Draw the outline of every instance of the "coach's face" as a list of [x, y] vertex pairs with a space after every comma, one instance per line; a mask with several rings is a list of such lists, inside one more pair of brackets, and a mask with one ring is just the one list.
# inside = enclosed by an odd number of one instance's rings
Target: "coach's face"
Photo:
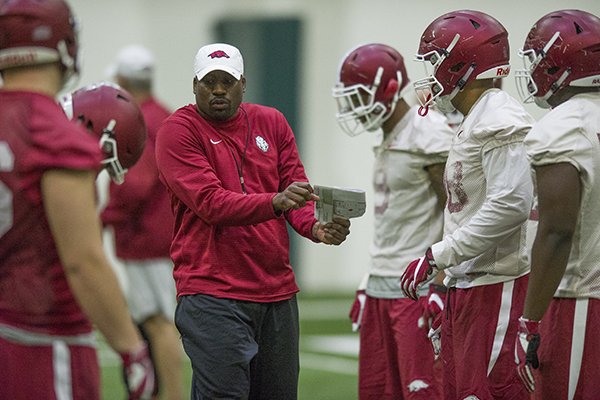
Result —
[[238, 80], [228, 73], [220, 70], [216, 70], [209, 73], [200, 80], [194, 77], [193, 84], [193, 91], [195, 95], [197, 109], [200, 115], [209, 120], [225, 121], [235, 116], [242, 101], [246, 83], [244, 75]]

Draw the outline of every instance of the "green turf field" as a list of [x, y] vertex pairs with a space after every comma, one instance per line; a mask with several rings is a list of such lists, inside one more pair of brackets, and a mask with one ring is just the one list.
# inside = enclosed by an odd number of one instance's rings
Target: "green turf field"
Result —
[[[302, 293], [299, 297], [301, 324], [300, 362], [301, 368], [300, 373], [299, 400], [352, 400], [357, 398], [357, 369], [358, 335], [351, 332], [350, 325], [347, 315], [353, 298], [351, 293], [345, 295], [329, 294], [310, 294]], [[120, 362], [117, 356], [100, 340], [100, 361], [102, 366], [103, 400], [126, 400], [121, 377]], [[189, 364], [186, 359], [186, 393], [189, 389], [191, 375]]]

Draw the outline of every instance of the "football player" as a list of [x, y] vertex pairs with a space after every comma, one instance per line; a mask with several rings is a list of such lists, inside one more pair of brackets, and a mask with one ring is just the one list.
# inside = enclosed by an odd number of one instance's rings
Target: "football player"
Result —
[[130, 94], [132, 98], [139, 106], [147, 126], [148, 136], [143, 154], [134, 167], [128, 170], [126, 181], [121, 185], [110, 183], [108, 203], [101, 216], [104, 226], [109, 228], [110, 238], [114, 244], [114, 251], [117, 258], [122, 263], [129, 287], [134, 289], [126, 292], [129, 307], [132, 317], [147, 340], [157, 371], [157, 391], [166, 399], [181, 399], [185, 398], [183, 378], [183, 353], [179, 336], [173, 320], [176, 304], [176, 293], [170, 249], [174, 220], [169, 194], [160, 180], [155, 158], [155, 140], [157, 131], [170, 112], [153, 93], [155, 70], [155, 57], [146, 47], [139, 45], [128, 45], [121, 49], [109, 70], [110, 77]]
[[373, 172], [375, 231], [371, 247], [368, 277], [360, 286], [351, 313], [355, 331], [360, 329], [359, 378], [359, 399], [441, 399], [441, 381], [436, 381], [434, 374], [434, 353], [427, 336], [432, 320], [442, 309], [445, 287], [440, 283], [431, 286], [430, 297], [426, 288], [421, 291], [422, 299], [418, 304], [405, 297], [397, 283], [406, 265], [425, 251], [427, 247], [441, 238], [443, 217], [442, 212], [446, 198], [442, 183], [444, 166], [454, 133], [444, 115], [433, 111], [425, 118], [420, 117], [402, 55], [396, 49], [384, 44], [372, 43], [359, 46], [347, 53], [340, 64], [337, 82], [332, 91], [338, 105], [337, 120], [343, 131], [352, 136], [368, 131], [376, 134], [374, 149], [375, 163]]
[[135, 102], [139, 105], [147, 125], [148, 137], [143, 153], [138, 163], [128, 171], [126, 182], [122, 185], [110, 183], [108, 203], [101, 216], [105, 227], [111, 227], [108, 231], [117, 259], [122, 263], [129, 287], [136, 289], [126, 291], [130, 312], [147, 340], [157, 371], [157, 391], [161, 392], [164, 398], [175, 399], [184, 399], [183, 368], [183, 353], [179, 336], [173, 320], [176, 303], [176, 293], [170, 249], [174, 219], [169, 196], [164, 185], [160, 181], [155, 158], [155, 143], [156, 133], [162, 123], [171, 113], [154, 94], [155, 57], [149, 49], [140, 45], [129, 45], [122, 48], [108, 71], [111, 78], [130, 94]]
[[427, 114], [428, 107], [433, 104], [446, 113], [456, 109], [465, 116], [453, 141], [445, 169], [445, 182], [448, 198], [445, 210], [443, 239], [429, 247], [424, 255], [409, 264], [401, 279], [402, 290], [411, 298], [418, 299], [418, 290], [436, 271], [445, 270], [445, 284], [449, 287], [441, 327], [441, 357], [444, 368], [444, 397], [448, 399], [488, 399], [497, 398], [528, 399], [528, 394], [520, 382], [514, 369], [514, 343], [517, 333], [517, 320], [522, 311], [529, 267], [527, 262], [525, 240], [526, 222], [532, 205], [533, 187], [523, 143], [524, 138], [534, 121], [519, 102], [497, 87], [497, 79], [503, 79], [510, 72], [508, 33], [500, 22], [485, 13], [469, 10], [461, 10], [444, 14], [433, 21], [425, 30], [421, 38], [417, 58], [431, 70], [430, 75], [414, 83], [423, 107], [422, 113]]
[[0, 369], [0, 399], [100, 399], [100, 375], [95, 345], [93, 325], [100, 330], [112, 348], [121, 356], [127, 372], [131, 399], [149, 398], [154, 380], [153, 368], [145, 345], [128, 314], [126, 304], [113, 271], [104, 255], [100, 234], [101, 230], [95, 202], [95, 179], [103, 158], [97, 139], [67, 119], [54, 98], [69, 79], [78, 73], [78, 44], [74, 17], [64, 0], [0, 0], [0, 72], [4, 82], [0, 94]]
[[600, 390], [600, 371], [598, 367], [600, 339], [597, 333], [600, 328], [600, 148], [599, 140], [600, 128], [600, 18], [581, 10], [562, 10], [549, 13], [537, 21], [530, 30], [519, 53], [524, 60], [525, 68], [517, 72], [517, 82], [523, 100], [551, 110], [536, 123], [525, 139], [528, 157], [535, 173], [538, 202], [538, 226], [531, 252], [531, 270], [523, 314], [519, 321], [519, 336], [515, 345], [517, 370], [526, 387], [540, 399], [596, 399]]

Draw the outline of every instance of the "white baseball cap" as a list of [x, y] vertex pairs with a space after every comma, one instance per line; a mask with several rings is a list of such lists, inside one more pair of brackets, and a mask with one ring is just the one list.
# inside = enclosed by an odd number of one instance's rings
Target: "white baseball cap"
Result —
[[115, 62], [109, 67], [108, 74], [111, 78], [119, 75], [125, 78], [140, 79], [151, 79], [153, 74], [155, 63], [154, 56], [146, 47], [139, 45], [131, 45], [123, 48], [118, 52]]
[[209, 73], [216, 70], [222, 70], [232, 75], [235, 79], [239, 80], [243, 74], [244, 70], [244, 65], [242, 56], [239, 50], [235, 47], [231, 45], [222, 43], [215, 43], [200, 48], [195, 57], [194, 64], [194, 71], [198, 80], [200, 80]]

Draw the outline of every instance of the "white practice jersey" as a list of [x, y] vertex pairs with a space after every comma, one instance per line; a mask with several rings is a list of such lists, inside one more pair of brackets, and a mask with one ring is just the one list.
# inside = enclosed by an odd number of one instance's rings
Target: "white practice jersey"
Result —
[[534, 121], [519, 102], [500, 89], [490, 89], [481, 96], [465, 117], [452, 144], [445, 170], [445, 183], [448, 199], [444, 215], [444, 235], [442, 240], [431, 247], [436, 264], [446, 269], [446, 285], [464, 288], [507, 281], [528, 273], [526, 241], [526, 221], [530, 213], [533, 196], [533, 186], [523, 141]]
[[429, 112], [424, 118], [418, 115], [418, 106], [413, 106], [385, 139], [380, 132], [375, 149], [375, 162], [373, 175], [375, 224], [374, 237], [370, 250], [371, 260], [370, 274], [374, 276], [387, 277], [400, 277], [408, 264], [413, 260], [423, 255], [428, 247], [441, 238], [443, 217], [439, 203], [425, 167], [436, 164], [445, 164], [454, 132], [448, 125], [446, 118], [438, 112]]
[[561, 163], [569, 163], [578, 170], [582, 187], [580, 212], [573, 240], [572, 247], [566, 270], [554, 297], [585, 298], [600, 298], [600, 126], [600, 94], [579, 94], [547, 113], [533, 128], [526, 138], [525, 142], [529, 159], [533, 166], [538, 166]]

